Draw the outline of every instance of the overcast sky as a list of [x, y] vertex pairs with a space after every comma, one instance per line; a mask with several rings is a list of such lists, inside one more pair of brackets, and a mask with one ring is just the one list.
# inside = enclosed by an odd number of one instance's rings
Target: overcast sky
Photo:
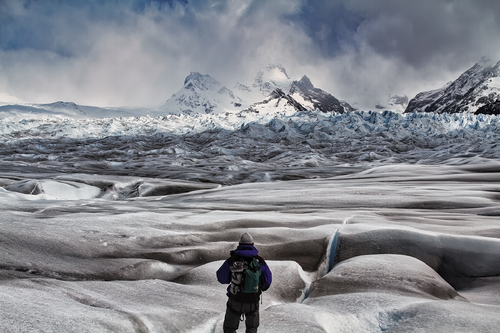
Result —
[[406, 94], [410, 98], [420, 91], [438, 88], [464, 71], [485, 56], [496, 62], [500, 59], [500, 1], [494, 0], [222, 0], [90, 0], [84, 1], [44, 0], [0, 0], [0, 92], [9, 93], [28, 102], [72, 101], [80, 104], [106, 106], [132, 105], [149, 107], [162, 104], [182, 86], [184, 78], [193, 70], [210, 75], [232, 89], [235, 82], [253, 77], [258, 69], [272, 63], [283, 64], [293, 79], [307, 74], [314, 84], [340, 98], [364, 107], [384, 102], [388, 94]]

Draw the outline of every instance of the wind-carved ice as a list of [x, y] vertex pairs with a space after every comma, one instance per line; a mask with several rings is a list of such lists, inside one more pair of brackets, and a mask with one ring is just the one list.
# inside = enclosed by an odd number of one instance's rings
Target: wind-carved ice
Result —
[[199, 182], [211, 182], [224, 185], [261, 181], [272, 181], [334, 176], [385, 164], [460, 164], [475, 163], [500, 158], [499, 133], [499, 121], [496, 116], [455, 114], [397, 114], [390, 112], [353, 112], [342, 114], [327, 114], [312, 112], [301, 112], [293, 115], [258, 115], [246, 114], [178, 116], [72, 120], [0, 120], [0, 151], [3, 170], [19, 168], [44, 172], [52, 168], [74, 173], [101, 173], [147, 177], [171, 178]]

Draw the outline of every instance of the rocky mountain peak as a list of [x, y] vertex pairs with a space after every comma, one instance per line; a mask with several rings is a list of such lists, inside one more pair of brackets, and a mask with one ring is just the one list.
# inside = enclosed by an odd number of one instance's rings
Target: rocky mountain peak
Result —
[[308, 77], [304, 75], [299, 81], [293, 81], [290, 88], [290, 95], [295, 99], [301, 101], [301, 104], [308, 106], [313, 110], [319, 110], [322, 112], [334, 112], [343, 113], [348, 110], [352, 109], [352, 107], [346, 103], [342, 104], [339, 100], [329, 93], [318, 88], [316, 89]]
[[281, 78], [289, 80], [290, 79], [284, 67], [280, 64], [271, 64], [266, 67], [266, 72], [269, 73], [276, 78], [282, 77]]
[[314, 86], [310, 80], [305, 74], [299, 81], [294, 81], [292, 85], [294, 85], [298, 87], [301, 87], [299, 88], [306, 91], [309, 90], [314, 90], [315, 87]]
[[493, 105], [500, 99], [500, 61], [495, 64], [484, 58], [462, 74], [454, 81], [445, 85], [439, 89], [420, 93], [408, 103], [405, 113], [414, 112], [458, 113], [476, 113], [483, 107]]
[[223, 85], [209, 75], [203, 75], [198, 72], [191, 72], [186, 78], [184, 82], [184, 87], [188, 89], [192, 89], [196, 88], [203, 91], [220, 89]]
[[287, 91], [291, 83], [291, 80], [286, 72], [285, 68], [279, 64], [273, 64], [267, 66], [264, 71], [259, 71], [256, 76], [251, 87], [255, 90], [260, 91], [263, 96], [267, 96], [273, 91], [277, 88], [282, 90]]

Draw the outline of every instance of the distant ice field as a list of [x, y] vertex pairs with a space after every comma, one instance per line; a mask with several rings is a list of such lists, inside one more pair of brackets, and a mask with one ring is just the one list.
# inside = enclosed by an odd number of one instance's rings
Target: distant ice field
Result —
[[121, 175], [162, 178], [197, 181], [228, 185], [251, 182], [313, 178], [321, 178], [358, 171], [379, 165], [398, 164], [465, 164], [496, 160], [500, 157], [499, 134], [499, 120], [496, 116], [455, 114], [412, 114], [402, 115], [390, 112], [355, 112], [343, 114], [326, 114], [310, 112], [303, 112], [293, 115], [274, 115], [243, 114], [151, 117], [87, 119], [62, 119], [57, 118], [22, 120], [0, 119], [0, 171], [7, 172], [13, 170], [34, 173], [52, 172]]

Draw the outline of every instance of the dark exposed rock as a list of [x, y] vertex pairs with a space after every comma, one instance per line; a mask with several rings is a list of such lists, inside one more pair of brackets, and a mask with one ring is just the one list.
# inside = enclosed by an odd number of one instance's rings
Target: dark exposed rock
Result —
[[485, 114], [496, 115], [500, 114], [500, 100], [498, 100], [492, 103], [486, 104], [479, 108], [476, 112], [476, 114]]
[[[286, 100], [288, 105], [292, 106], [296, 111], [306, 111], [307, 109], [301, 104], [288, 94], [287, 94], [282, 90], [278, 88], [276, 88], [276, 89], [272, 91], [270, 95], [264, 100], [262, 102], [254, 103], [254, 105], [267, 104], [274, 100], [277, 100], [276, 104], [279, 104], [280, 100], [284, 99]], [[251, 106], [248, 110], [249, 111], [253, 110]]]
[[314, 108], [326, 113], [329, 112], [334, 112], [343, 113], [346, 111], [344, 107], [339, 100], [332, 95], [318, 88], [315, 88], [307, 76], [303, 76], [301, 80], [297, 81], [293, 81], [290, 90], [290, 95], [296, 93], [300, 94], [302, 98], [312, 103]]

